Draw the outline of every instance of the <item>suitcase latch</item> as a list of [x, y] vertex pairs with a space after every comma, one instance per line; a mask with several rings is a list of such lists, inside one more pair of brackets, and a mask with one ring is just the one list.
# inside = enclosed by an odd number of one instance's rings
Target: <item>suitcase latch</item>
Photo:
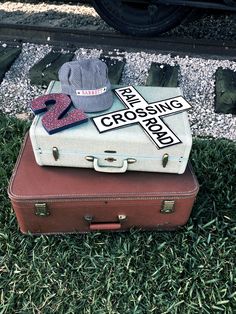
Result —
[[35, 215], [40, 216], [49, 216], [50, 214], [49, 209], [48, 211], [47, 204], [45, 203], [36, 203], [35, 206]]
[[172, 213], [174, 212], [174, 208], [175, 202], [174, 200], [165, 200], [163, 203], [162, 210], [161, 208], [161, 213], [167, 214]]
[[55, 161], [57, 161], [59, 158], [59, 151], [57, 147], [53, 147], [52, 149], [52, 153]]
[[163, 155], [162, 160], [162, 165], [164, 169], [166, 167], [169, 160], [169, 153], [168, 155], [167, 153]]

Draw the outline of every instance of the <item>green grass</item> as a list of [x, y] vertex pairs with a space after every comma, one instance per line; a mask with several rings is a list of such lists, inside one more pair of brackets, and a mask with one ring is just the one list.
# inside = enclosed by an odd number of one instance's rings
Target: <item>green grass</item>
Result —
[[23, 137], [28, 124], [0, 115], [0, 187], [1, 191], [0, 234], [0, 313], [89, 313], [93, 314], [170, 313], [236, 313], [236, 270], [235, 266], [236, 236], [235, 217], [236, 195], [235, 191], [236, 155], [235, 144], [227, 140], [195, 139], [191, 159], [201, 187], [189, 223], [179, 232], [146, 232], [132, 231], [125, 233], [97, 233], [82, 235], [52, 236], [23, 236], [18, 230], [17, 223], [9, 202], [6, 189]]

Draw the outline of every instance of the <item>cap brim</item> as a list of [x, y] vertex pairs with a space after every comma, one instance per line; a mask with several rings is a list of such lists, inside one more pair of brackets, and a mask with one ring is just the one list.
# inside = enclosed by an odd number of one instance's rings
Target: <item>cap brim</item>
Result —
[[74, 106], [79, 109], [80, 109], [87, 113], [91, 113], [95, 112], [104, 111], [108, 109], [112, 106], [114, 97], [112, 91], [109, 91], [105, 93], [100, 95], [94, 96], [78, 96], [72, 95], [70, 96]]

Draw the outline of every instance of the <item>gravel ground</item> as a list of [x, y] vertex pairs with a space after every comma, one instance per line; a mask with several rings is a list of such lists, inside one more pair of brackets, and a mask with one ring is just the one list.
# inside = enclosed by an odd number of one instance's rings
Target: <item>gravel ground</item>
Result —
[[[76, 4], [66, 4], [44, 3], [44, 2], [36, 4], [27, 3], [11, 2], [7, 1], [7, 2], [0, 3], [0, 21], [6, 23], [31, 24], [45, 26], [56, 26], [60, 27], [106, 31], [115, 31], [102, 20], [100, 18], [92, 7], [79, 2]], [[197, 14], [199, 15], [192, 16], [180, 26], [165, 35], [166, 36], [176, 36], [192, 38], [200, 38], [220, 40], [236, 40], [236, 13], [232, 14], [228, 13], [215, 13], [217, 12], [212, 13]]]
[[67, 28], [73, 28], [97, 30], [103, 31], [108, 30], [112, 31], [112, 29], [102, 20], [100, 18], [93, 8], [90, 7], [90, 6], [78, 3], [77, 5], [61, 4], [42, 3], [38, 4], [25, 3], [11, 2], [0, 3], [0, 19], [2, 23], [32, 24], [36, 25], [47, 26], [55, 26]]
[[[192, 131], [194, 136], [209, 136], [226, 138], [236, 141], [236, 121], [234, 115], [214, 114], [214, 89], [215, 83], [214, 76], [215, 72], [218, 67], [229, 68], [236, 71], [236, 62], [224, 60], [206, 60], [198, 58], [190, 58], [187, 56], [184, 58], [177, 56], [149, 54], [144, 52], [136, 53], [126, 53], [122, 52], [122, 56], [125, 53], [126, 63], [122, 78], [122, 84], [140, 85], [145, 83], [151, 62], [166, 63], [172, 65], [179, 64], [181, 70], [180, 79], [180, 84], [186, 98], [190, 102], [193, 107], [189, 114]], [[0, 86], [0, 110], [7, 114], [14, 115], [19, 114], [21, 116], [30, 112], [28, 107], [30, 100], [37, 96], [41, 95], [44, 91], [42, 88], [31, 86], [28, 75], [30, 68], [50, 51], [51, 47], [46, 45], [23, 44], [23, 50], [20, 56], [8, 72]], [[102, 51], [98, 50], [90, 50], [81, 48], [76, 51], [75, 58], [86, 58], [99, 57]]]

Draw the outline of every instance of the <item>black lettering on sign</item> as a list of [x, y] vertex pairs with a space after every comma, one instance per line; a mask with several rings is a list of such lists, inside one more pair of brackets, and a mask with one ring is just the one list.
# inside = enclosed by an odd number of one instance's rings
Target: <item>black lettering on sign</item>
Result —
[[148, 127], [150, 125], [157, 123], [157, 119], [155, 118], [148, 118], [150, 119], [143, 120], [143, 122], [147, 122], [146, 125]]
[[172, 137], [168, 136], [168, 137], [161, 139], [159, 139], [159, 141], [161, 144], [166, 146], [167, 145], [173, 144], [174, 143], [174, 139]]
[[110, 118], [108, 117], [103, 117], [101, 120], [101, 122], [103, 125], [108, 127], [113, 125], [113, 123], [111, 120], [110, 123], [105, 123], [105, 120], [108, 120], [106, 119], [110, 120]]
[[175, 108], [181, 108], [184, 106], [177, 100], [172, 100], [170, 103], [171, 106]]
[[140, 100], [136, 99], [131, 102], [128, 103], [132, 106], [130, 107], [133, 107], [133, 105], [141, 102]]
[[157, 111], [151, 106], [147, 106], [146, 109], [148, 112], [148, 113], [153, 115], [157, 114]]
[[159, 124], [153, 124], [148, 127], [148, 128], [152, 133], [157, 134], [162, 128], [163, 127]]
[[165, 136], [169, 134], [166, 132], [156, 132], [153, 134], [157, 134], [157, 137], [159, 140]]
[[135, 112], [131, 111], [127, 111], [124, 113], [124, 117], [129, 120], [131, 120], [131, 121], [136, 119], [137, 118], [137, 114], [136, 116]]
[[160, 108], [165, 112], [166, 112], [166, 110], [170, 111], [174, 109], [172, 108], [171, 107], [168, 103], [164, 103], [166, 104], [160, 104]]
[[129, 103], [131, 99], [132, 100], [134, 97], [135, 99], [135, 95], [125, 95], [123, 96], [127, 98], [126, 99]]
[[129, 93], [127, 94], [132, 93], [132, 89], [130, 88], [125, 88], [120, 90], [122, 95], [125, 96], [126, 93]]
[[158, 111], [161, 115], [162, 111], [159, 107], [160, 104], [155, 104], [155, 106], [154, 106]]
[[146, 117], [148, 115], [147, 112], [145, 112], [143, 108], [139, 108], [135, 110], [138, 115], [138, 117]]
[[136, 97], [135, 99], [136, 95], [123, 95], [125, 99], [125, 101], [127, 101], [133, 108], [133, 104], [142, 102], [137, 98]]
[[120, 124], [119, 123], [118, 121], [125, 122], [127, 121], [122, 117], [122, 115], [118, 113], [119, 114], [116, 114], [112, 115], [113, 119], [116, 124]]
[[192, 108], [189, 104], [181, 95], [173, 98], [151, 103], [148, 103], [136, 89], [132, 86], [127, 87], [115, 89], [115, 94], [127, 108], [116, 112], [112, 114], [105, 115], [92, 118], [99, 131], [104, 132], [115, 129], [126, 125], [127, 126], [138, 122], [158, 148], [162, 148], [180, 143], [182, 142], [162, 120], [162, 117]]

